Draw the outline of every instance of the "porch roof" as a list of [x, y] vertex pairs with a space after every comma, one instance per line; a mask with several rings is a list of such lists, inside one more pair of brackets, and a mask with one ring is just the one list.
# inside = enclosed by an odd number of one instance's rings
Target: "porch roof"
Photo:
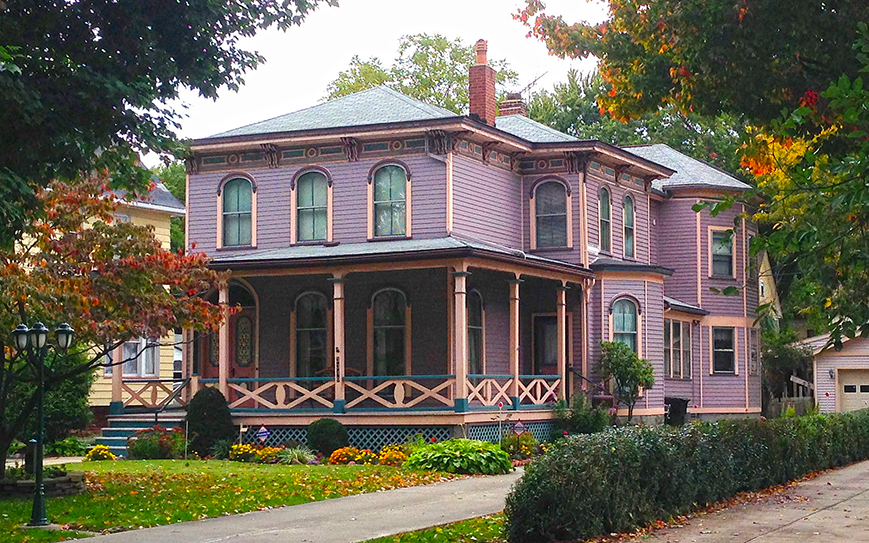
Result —
[[635, 272], [643, 272], [652, 273], [669, 276], [673, 274], [674, 270], [668, 267], [631, 261], [599, 256], [590, 264], [590, 268], [595, 271]]
[[362, 263], [476, 257], [528, 266], [528, 267], [575, 274], [587, 278], [593, 277], [593, 272], [583, 266], [530, 254], [520, 250], [450, 237], [429, 239], [402, 239], [343, 244], [328, 244], [306, 245], [274, 249], [257, 249], [231, 254], [217, 254], [211, 264], [214, 269], [253, 269], [312, 266], [317, 265], [340, 265]]
[[701, 315], [708, 315], [710, 312], [699, 307], [665, 296], [664, 297], [665, 308], [685, 313]]

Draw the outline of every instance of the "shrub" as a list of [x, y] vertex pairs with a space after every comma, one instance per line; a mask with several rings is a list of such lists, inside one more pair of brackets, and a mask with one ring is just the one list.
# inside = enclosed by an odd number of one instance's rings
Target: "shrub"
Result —
[[279, 463], [287, 465], [294, 464], [308, 464], [315, 460], [316, 460], [316, 455], [308, 448], [304, 446], [299, 446], [291, 448], [287, 448], [280, 450], [277, 454], [277, 459]]
[[315, 421], [310, 424], [307, 429], [307, 443], [309, 447], [321, 453], [325, 456], [330, 456], [336, 449], [349, 446], [349, 437], [345, 427], [337, 420], [328, 418], [324, 418]]
[[73, 435], [60, 440], [50, 443], [45, 446], [45, 451], [47, 455], [66, 456], [82, 456], [88, 449], [88, 444]]
[[811, 472], [869, 458], [869, 411], [836, 415], [820, 415], [768, 421], [744, 420], [697, 424], [680, 427], [627, 427], [561, 441], [544, 456], [526, 468], [525, 474], [508, 496], [506, 506], [508, 536], [512, 543], [583, 540], [610, 533], [628, 531], [656, 520], [686, 513], [706, 504], [727, 499], [742, 491], [751, 491], [790, 481]]
[[233, 445], [233, 440], [227, 439], [218, 439], [220, 440], [215, 440], [210, 449], [210, 453], [214, 458], [222, 460], [228, 459], [230, 450]]
[[578, 395], [573, 398], [569, 407], [565, 401], [560, 401], [556, 406], [555, 411], [556, 415], [552, 438], [557, 439], [563, 437], [564, 433], [573, 434], [588, 434], [602, 431], [611, 426], [612, 422], [608, 407], [601, 405], [594, 407], [582, 395]]
[[380, 450], [378, 462], [380, 465], [384, 465], [396, 467], [401, 467], [408, 457], [408, 456], [404, 451], [404, 447], [401, 445], [387, 445]]
[[432, 444], [418, 449], [409, 457], [404, 466], [408, 468], [467, 474], [499, 474], [506, 473], [512, 470], [512, 464], [508, 454], [497, 444], [486, 442], [464, 439], [455, 439]]
[[539, 444], [531, 432], [524, 432], [520, 435], [510, 432], [503, 437], [500, 445], [508, 454], [512, 458], [521, 459], [525, 459], [530, 457], [538, 452]]
[[190, 449], [202, 457], [207, 456], [215, 442], [219, 440], [234, 440], [237, 435], [236, 429], [233, 425], [229, 408], [225, 399], [218, 389], [211, 387], [207, 387], [200, 390], [190, 401], [187, 414], [188, 431], [191, 438]]
[[112, 453], [107, 445], [94, 445], [86, 454], [83, 461], [91, 461], [114, 460], [118, 457]]
[[141, 430], [127, 440], [127, 451], [131, 459], [177, 459], [183, 457], [186, 449], [186, 442], [183, 430], [179, 427], [169, 430], [160, 426]]

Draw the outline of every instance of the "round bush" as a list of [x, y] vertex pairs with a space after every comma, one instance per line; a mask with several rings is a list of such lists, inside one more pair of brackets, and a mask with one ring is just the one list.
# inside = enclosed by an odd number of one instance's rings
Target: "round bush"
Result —
[[184, 456], [186, 443], [182, 428], [167, 429], [160, 426], [141, 430], [128, 439], [126, 446], [130, 459], [178, 459]]
[[192, 398], [188, 407], [187, 416], [188, 430], [190, 438], [190, 448], [202, 457], [209, 455], [212, 447], [216, 441], [223, 440], [234, 441], [237, 436], [237, 431], [232, 422], [231, 414], [225, 399], [217, 388], [207, 387], [202, 389]]
[[454, 439], [421, 447], [414, 451], [403, 465], [408, 468], [466, 474], [502, 474], [511, 471], [513, 467], [509, 455], [497, 444], [486, 442], [464, 439]]
[[336, 450], [345, 447], [349, 446], [349, 437], [346, 428], [337, 420], [328, 418], [324, 418], [315, 421], [310, 424], [307, 429], [307, 445], [311, 448], [319, 452], [328, 457]]

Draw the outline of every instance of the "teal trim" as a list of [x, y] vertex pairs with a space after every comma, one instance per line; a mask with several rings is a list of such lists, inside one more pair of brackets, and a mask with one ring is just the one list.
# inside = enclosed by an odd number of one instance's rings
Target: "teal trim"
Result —
[[392, 413], [415, 412], [451, 412], [447, 406], [443, 404], [443, 407], [438, 406], [434, 407], [415, 407], [393, 408], [384, 407], [374, 408], [363, 408], [353, 407], [347, 412], [351, 414], [363, 412]]
[[514, 376], [509, 374], [468, 374], [466, 377], [476, 379], [513, 379]]
[[345, 411], [346, 400], [334, 400], [333, 405], [333, 412], [338, 413], [344, 413]]
[[519, 410], [521, 406], [521, 401], [519, 397], [513, 397], [511, 398], [512, 402], [512, 409], [515, 410]]
[[198, 381], [201, 383], [218, 383], [220, 379], [216, 378], [202, 378]]
[[303, 382], [307, 381], [312, 382], [325, 382], [334, 380], [334, 377], [266, 377], [262, 378], [235, 378], [226, 380], [229, 383], [239, 383], [262, 382]]
[[120, 415], [124, 413], [124, 409], [123, 402], [116, 401], [112, 401], [109, 405], [109, 415]]
[[325, 414], [334, 413], [333, 408], [325, 407], [319, 408], [302, 408], [282, 409], [260, 408], [232, 408], [230, 413], [235, 414], [257, 413], [262, 414], [266, 413], [289, 414], [314, 413]]
[[345, 376], [344, 381], [377, 381], [400, 380], [444, 380], [457, 377], [454, 375], [394, 375], [390, 376]]
[[463, 413], [468, 411], [468, 398], [456, 398], [454, 404], [455, 412], [459, 413]]
[[554, 380], [561, 379], [562, 375], [552, 374], [550, 375], [520, 375], [519, 378], [522, 379], [535, 379]]

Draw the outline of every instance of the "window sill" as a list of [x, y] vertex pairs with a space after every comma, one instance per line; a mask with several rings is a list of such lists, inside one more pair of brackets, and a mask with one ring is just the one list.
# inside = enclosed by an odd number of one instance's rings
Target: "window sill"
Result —
[[535, 253], [560, 252], [571, 250], [574, 248], [571, 246], [559, 246], [557, 247], [539, 247], [531, 250], [528, 252]]
[[736, 282], [737, 278], [733, 276], [711, 275], [708, 276], [709, 279], [717, 280], [732, 281]]
[[329, 247], [336, 246], [341, 243], [336, 241], [316, 240], [312, 240], [310, 241], [298, 241], [290, 245], [293, 247], [300, 246], [320, 246]]
[[670, 381], [685, 382], [689, 382], [693, 381], [693, 378], [689, 377], [673, 377], [665, 376], [665, 380]]
[[717, 376], [738, 376], [738, 374], [734, 371], [714, 371], [709, 374], [713, 376], [719, 375]]
[[414, 238], [411, 236], [384, 236], [380, 237], [374, 237], [367, 240], [369, 242], [390, 241], [411, 240]]
[[241, 250], [252, 250], [258, 247], [255, 245], [239, 245], [235, 246], [222, 246], [215, 249], [217, 251]]

